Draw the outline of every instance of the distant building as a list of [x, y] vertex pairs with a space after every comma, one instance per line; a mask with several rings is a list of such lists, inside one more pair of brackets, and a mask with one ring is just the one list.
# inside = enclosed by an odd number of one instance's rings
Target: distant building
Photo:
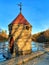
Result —
[[[10, 45], [10, 50], [12, 54], [13, 52], [13, 47], [17, 48], [16, 49], [16, 54], [26, 54], [31, 53], [32, 49], [31, 51], [32, 48], [31, 47], [32, 38], [31, 40], [31, 34], [32, 26], [30, 24], [25, 18], [22, 14], [21, 11], [18, 16], [10, 23], [8, 27], [9, 27], [9, 33], [10, 43], [9, 41]], [[14, 45], [15, 45], [15, 46], [14, 47]]]

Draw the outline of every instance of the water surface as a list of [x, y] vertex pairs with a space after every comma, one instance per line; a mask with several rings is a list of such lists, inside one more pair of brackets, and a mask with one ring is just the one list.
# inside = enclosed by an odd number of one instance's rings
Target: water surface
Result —
[[[0, 43], [0, 62], [6, 60], [3, 56], [3, 54], [7, 53], [5, 54], [7, 54], [8, 46], [8, 42], [4, 42], [6, 43]], [[39, 43], [33, 42], [31, 43], [32, 45], [32, 52], [40, 51], [41, 50], [42, 52], [44, 45], [43, 43]], [[5, 46], [7, 48], [2, 47]]]

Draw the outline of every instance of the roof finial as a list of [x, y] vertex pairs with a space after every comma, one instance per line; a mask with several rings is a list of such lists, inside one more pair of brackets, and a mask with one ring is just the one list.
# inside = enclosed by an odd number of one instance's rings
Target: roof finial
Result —
[[20, 14], [22, 10], [22, 4], [21, 1], [18, 5], [20, 8]]

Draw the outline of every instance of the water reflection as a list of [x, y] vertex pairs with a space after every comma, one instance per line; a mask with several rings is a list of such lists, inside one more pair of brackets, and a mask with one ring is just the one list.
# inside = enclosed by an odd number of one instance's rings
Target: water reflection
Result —
[[[0, 62], [6, 60], [3, 56], [3, 54], [7, 52], [8, 48], [7, 49], [8, 45], [8, 42], [4, 42], [6, 43], [0, 43]], [[5, 47], [6, 47], [6, 48], [5, 49]]]
[[[6, 59], [2, 56], [4, 53], [7, 53], [7, 50], [8, 50], [8, 42], [5, 43], [0, 43], [0, 62], [7, 59]], [[32, 44], [32, 50], [34, 52], [41, 50], [42, 51], [44, 49], [44, 43], [36, 43], [36, 42], [33, 42], [31, 43]], [[5, 46], [5, 47], [2, 46]], [[6, 48], [5, 48], [6, 47]]]
[[32, 50], [33, 52], [38, 51], [43, 51], [44, 49], [44, 45], [46, 44], [42, 43], [32, 42]]

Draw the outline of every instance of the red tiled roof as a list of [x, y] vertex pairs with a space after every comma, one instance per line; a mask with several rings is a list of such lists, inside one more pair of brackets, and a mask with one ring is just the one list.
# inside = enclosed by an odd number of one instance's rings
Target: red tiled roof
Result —
[[29, 23], [22, 14], [21, 12], [12, 22], [11, 24], [21, 24], [28, 25]]

